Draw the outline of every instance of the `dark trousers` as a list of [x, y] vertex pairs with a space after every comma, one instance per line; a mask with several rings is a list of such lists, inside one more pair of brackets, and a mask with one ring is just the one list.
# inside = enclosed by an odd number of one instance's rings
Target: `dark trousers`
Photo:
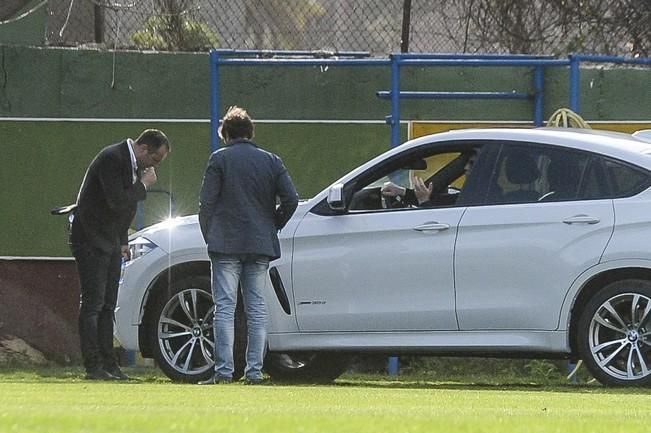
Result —
[[90, 370], [100, 368], [111, 369], [117, 365], [113, 349], [113, 334], [114, 312], [116, 304], [121, 267], [121, 253], [120, 249], [107, 253], [86, 245], [72, 244], [71, 249], [76, 261], [80, 282], [81, 289], [79, 319], [79, 331], [82, 355], [85, 369]]

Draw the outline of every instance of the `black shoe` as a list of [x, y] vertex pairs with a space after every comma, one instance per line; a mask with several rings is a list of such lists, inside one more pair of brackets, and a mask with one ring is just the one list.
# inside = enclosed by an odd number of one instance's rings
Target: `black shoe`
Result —
[[93, 380], [102, 381], [115, 380], [116, 378], [112, 375], [106, 371], [100, 368], [95, 369], [91, 369], [86, 371], [85, 380]]
[[250, 378], [246, 378], [244, 383], [246, 384], [244, 385], [260, 385], [264, 384], [264, 379], [260, 378], [258, 379]]
[[205, 385], [224, 384], [228, 384], [232, 383], [232, 379], [230, 378], [222, 377], [218, 375], [213, 375], [212, 377], [206, 380], [198, 382], [199, 385]]
[[119, 367], [115, 367], [110, 369], [106, 369], [106, 371], [109, 375], [113, 376], [114, 380], [129, 380], [129, 376], [128, 376], [121, 371]]

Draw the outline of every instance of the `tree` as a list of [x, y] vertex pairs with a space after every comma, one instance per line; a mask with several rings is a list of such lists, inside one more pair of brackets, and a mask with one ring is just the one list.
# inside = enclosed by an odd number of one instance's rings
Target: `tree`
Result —
[[153, 49], [169, 51], [197, 51], [218, 47], [218, 39], [216, 33], [207, 25], [188, 18], [188, 14], [193, 2], [189, 0], [155, 0], [155, 4], [158, 13], [151, 16], [145, 22], [144, 28], [134, 33], [131, 38], [137, 47], [143, 49]]
[[563, 54], [571, 52], [598, 52], [602, 54], [647, 54], [651, 48], [651, 2], [647, 0], [536, 0], [529, 1], [510, 0], [447, 0], [447, 18], [449, 38], [462, 34], [464, 38], [464, 51], [524, 53], [544, 53]]

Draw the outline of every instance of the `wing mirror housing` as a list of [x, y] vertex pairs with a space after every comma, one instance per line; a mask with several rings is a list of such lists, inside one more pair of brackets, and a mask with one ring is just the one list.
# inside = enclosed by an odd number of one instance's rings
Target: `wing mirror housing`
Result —
[[338, 183], [331, 186], [328, 191], [327, 203], [332, 210], [341, 212], [345, 210], [346, 206], [343, 191], [344, 184]]

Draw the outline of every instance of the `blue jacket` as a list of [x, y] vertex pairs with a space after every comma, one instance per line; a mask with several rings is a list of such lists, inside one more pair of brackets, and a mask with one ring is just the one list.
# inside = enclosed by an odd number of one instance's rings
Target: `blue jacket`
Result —
[[[255, 254], [268, 256], [272, 260], [281, 256], [277, 233], [287, 222], [295, 211], [298, 204], [298, 195], [289, 175], [281, 159], [274, 154], [260, 149], [252, 142], [244, 140], [232, 143], [214, 152], [210, 158], [204, 176], [200, 195], [199, 218], [201, 230], [209, 252], [225, 254]], [[277, 197], [280, 201], [280, 206], [276, 206]]]

